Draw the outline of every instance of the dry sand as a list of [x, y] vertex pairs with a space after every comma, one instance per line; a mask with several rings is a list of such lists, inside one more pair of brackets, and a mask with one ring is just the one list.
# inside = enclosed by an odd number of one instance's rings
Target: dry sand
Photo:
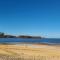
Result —
[[0, 60], [60, 60], [60, 46], [56, 46], [42, 45], [0, 45]]

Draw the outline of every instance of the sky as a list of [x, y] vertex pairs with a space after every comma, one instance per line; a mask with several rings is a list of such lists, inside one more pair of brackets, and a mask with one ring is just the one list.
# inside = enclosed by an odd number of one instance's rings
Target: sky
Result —
[[0, 32], [3, 32], [14, 35], [34, 35], [37, 36], [35, 35], [40, 36], [51, 38], [60, 38], [60, 0], [0, 0]]

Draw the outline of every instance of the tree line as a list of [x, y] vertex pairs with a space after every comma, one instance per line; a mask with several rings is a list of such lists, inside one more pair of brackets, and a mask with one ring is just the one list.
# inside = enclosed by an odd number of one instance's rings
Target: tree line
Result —
[[17, 36], [9, 35], [4, 34], [6, 33], [0, 32], [0, 38], [29, 38], [40, 39], [43, 37], [39, 36], [34, 36], [22, 35]]

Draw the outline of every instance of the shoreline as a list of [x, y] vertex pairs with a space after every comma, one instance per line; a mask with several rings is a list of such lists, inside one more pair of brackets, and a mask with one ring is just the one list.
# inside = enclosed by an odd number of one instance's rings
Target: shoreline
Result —
[[54, 44], [42, 43], [34, 43], [22, 42], [7, 42], [3, 43], [0, 43], [0, 45], [25, 45], [23, 44], [28, 45], [38, 45], [36, 46], [43, 45], [54, 46], [60, 46], [60, 44]]

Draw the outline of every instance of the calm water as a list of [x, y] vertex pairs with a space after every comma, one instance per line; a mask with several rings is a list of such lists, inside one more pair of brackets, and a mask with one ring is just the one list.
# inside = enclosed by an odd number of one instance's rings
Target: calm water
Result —
[[55, 38], [55, 39], [50, 38], [49, 40], [48, 38], [42, 39], [26, 39], [14, 38], [0, 38], [0, 43], [15, 43], [13, 44], [18, 43], [41, 43], [54, 44], [60, 44], [60, 39]]

